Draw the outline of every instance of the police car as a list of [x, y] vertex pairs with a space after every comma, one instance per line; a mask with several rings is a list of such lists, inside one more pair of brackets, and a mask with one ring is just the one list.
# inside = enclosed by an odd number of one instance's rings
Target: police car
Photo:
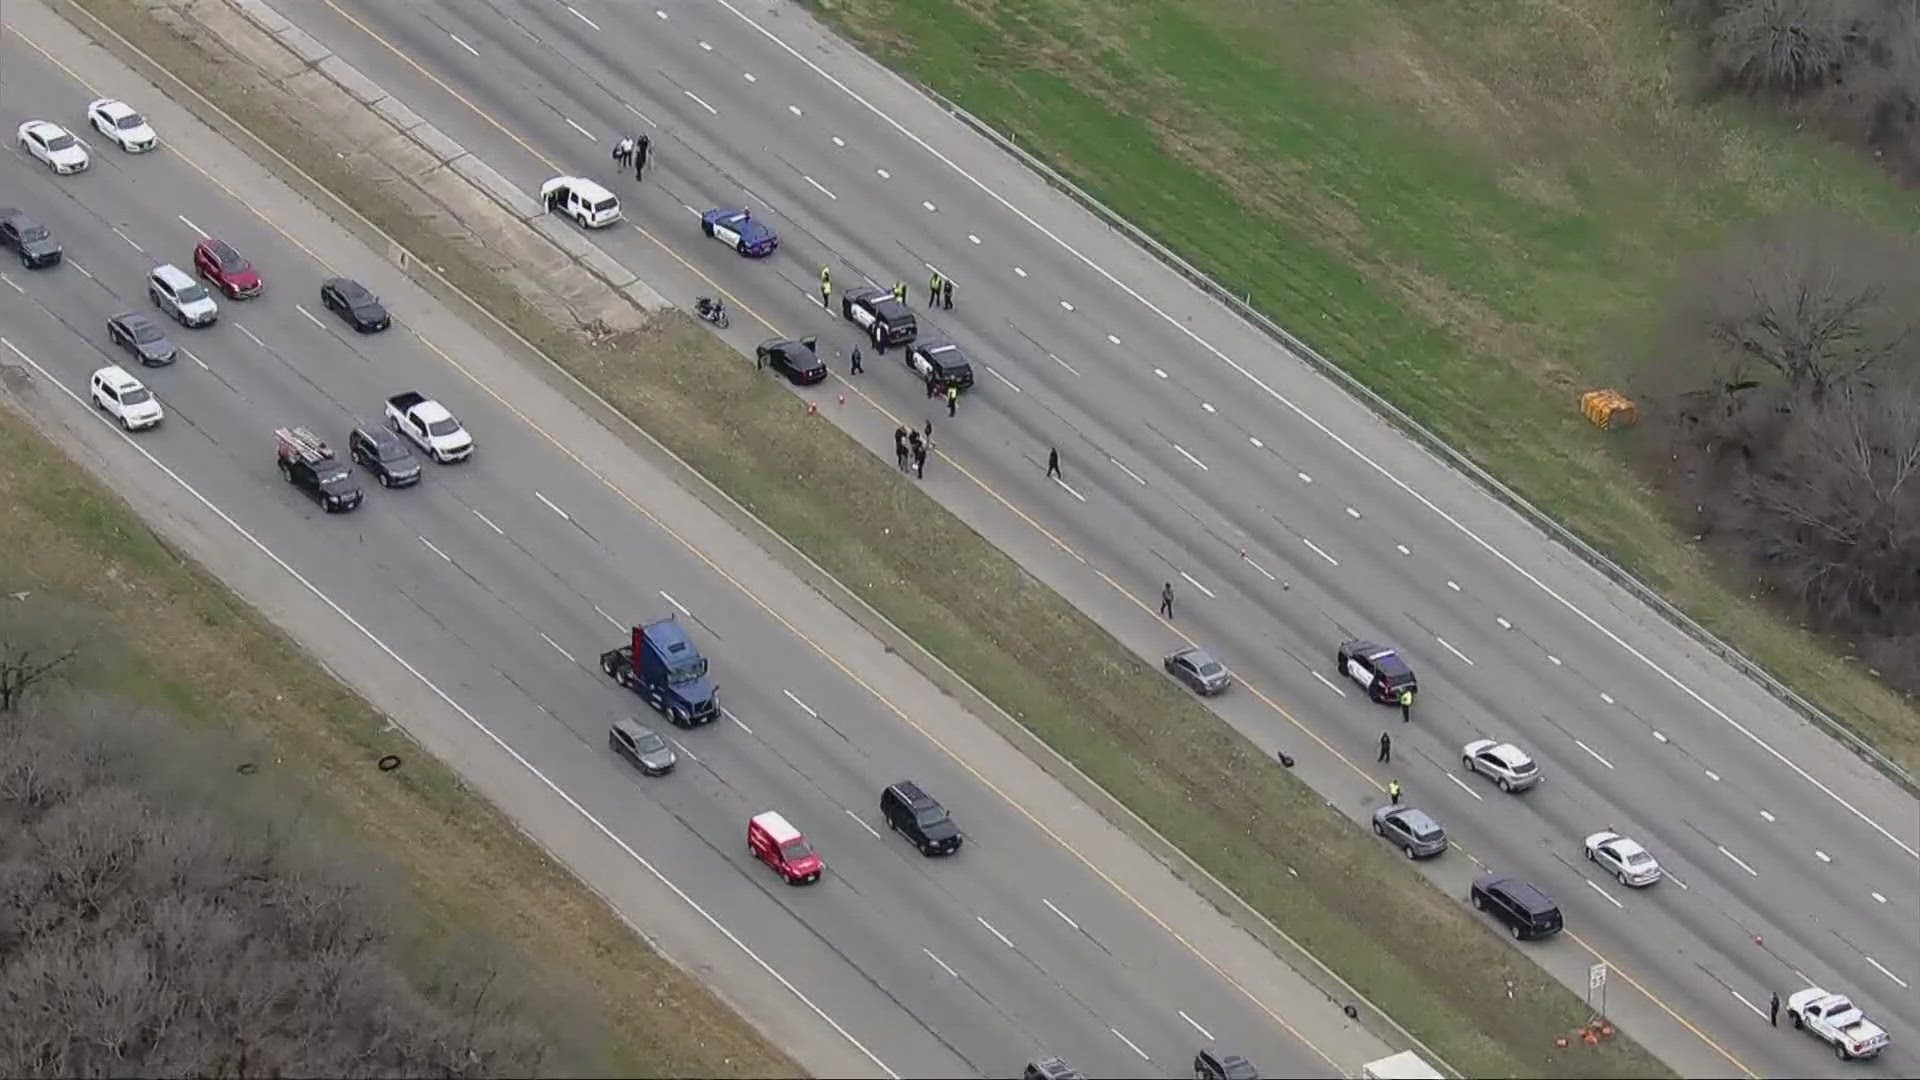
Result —
[[701, 214], [701, 225], [704, 235], [735, 249], [742, 256], [758, 258], [769, 255], [777, 249], [779, 241], [774, 229], [755, 219], [747, 209], [715, 208]]
[[861, 327], [869, 336], [877, 348], [911, 342], [917, 334], [917, 322], [911, 310], [887, 290], [875, 287], [855, 287], [843, 295], [842, 304], [843, 317]]
[[1337, 669], [1340, 675], [1351, 679], [1365, 689], [1372, 700], [1387, 704], [1396, 704], [1402, 691], [1418, 691], [1417, 681], [1412, 671], [1393, 648], [1363, 640], [1352, 640], [1340, 645], [1337, 655]]
[[957, 345], [943, 339], [929, 339], [915, 342], [904, 358], [904, 363], [923, 380], [933, 379], [942, 387], [951, 386], [964, 390], [974, 385], [974, 375], [967, 357]]

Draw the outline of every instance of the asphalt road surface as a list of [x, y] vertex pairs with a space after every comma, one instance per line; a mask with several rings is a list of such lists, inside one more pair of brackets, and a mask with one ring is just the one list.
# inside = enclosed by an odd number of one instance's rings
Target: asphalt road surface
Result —
[[[860, 336], [817, 302], [819, 267], [831, 265], [837, 286], [905, 280], [926, 332], [953, 338], [970, 353], [980, 380], [949, 421], [892, 354], [866, 357], [867, 374], [841, 386], [854, 400], [834, 416], [883, 455], [895, 419], [934, 418], [943, 455], [927, 473], [933, 492], [1149, 657], [1187, 638], [1214, 648], [1248, 685], [1214, 706], [1264, 748], [1294, 752], [1300, 774], [1359, 819], [1395, 777], [1462, 845], [1426, 872], [1461, 897], [1478, 863], [1533, 880], [1564, 905], [1569, 934], [1526, 950], [1582, 994], [1593, 963], [1608, 962], [1607, 1010], [1688, 1076], [1831, 1072], [1833, 1058], [1811, 1040], [1766, 1030], [1765, 1001], [1812, 982], [1848, 992], [1895, 1035], [1882, 1067], [1916, 1071], [1920, 937], [1920, 814], [1911, 798], [1279, 350], [786, 3], [759, 0], [479, 3], [280, 0], [279, 10], [527, 190], [560, 171], [597, 177], [621, 194], [630, 224], [595, 239], [676, 302], [724, 291], [736, 312], [729, 340], [743, 347], [770, 333], [819, 333], [830, 361]], [[1334, 669], [1335, 645], [1352, 635], [1398, 644], [1422, 678], [1413, 724], [1369, 702]], [[1610, 826], [1646, 841], [1671, 875], [1646, 892], [1622, 889], [1581, 859], [1581, 838]], [[1483, 735], [1516, 741], [1543, 765], [1545, 784], [1510, 797], [1461, 770], [1460, 747]], [[781, 251], [757, 264], [699, 236], [698, 210], [742, 203], [778, 227]], [[643, 133], [656, 151], [644, 184], [616, 173], [609, 150], [619, 135]], [[923, 290], [931, 267], [957, 281], [954, 311], [927, 312]], [[1153, 617], [1162, 582], [1174, 585], [1177, 621]], [[1397, 743], [1391, 768], [1372, 763], [1383, 729]], [[1045, 476], [1048, 448], [1060, 449], [1065, 475]]]
[[[1011, 1075], [1042, 1052], [1064, 1055], [1094, 1076], [1158, 1076], [1183, 1071], [1198, 1045], [1217, 1040], [1280, 1075], [1336, 1075], [1378, 1047], [1139, 851], [733, 531], [707, 514], [598, 425], [243, 157], [34, 5], [16, 4], [1, 48], [6, 124], [38, 116], [78, 126], [94, 93], [122, 95], [151, 112], [166, 150], [136, 158], [93, 138], [92, 170], [60, 179], [15, 150], [0, 165], [9, 201], [46, 223], [67, 248], [64, 266], [5, 272], [0, 307], [5, 362], [32, 370], [49, 424], [89, 425], [82, 404], [46, 385], [48, 378], [84, 397], [90, 371], [112, 360], [104, 320], [117, 310], [156, 312], [144, 293], [145, 271], [162, 260], [189, 266], [194, 241], [212, 233], [238, 246], [268, 279], [263, 298], [222, 304], [220, 322], [200, 331], [167, 326], [183, 355], [170, 369], [135, 370], [166, 406], [165, 424], [122, 441], [97, 424], [78, 437], [140, 509], [159, 518], [208, 518], [213, 506], [351, 617], [472, 724], [421, 736], [485, 787], [495, 738], [577, 812], [528, 826], [560, 849], [600, 832], [629, 859], [658, 868], [657, 911], [630, 904], [622, 910], [737, 1001], [793, 1013], [771, 1021], [772, 1035], [823, 1075]], [[447, 403], [477, 437], [476, 457], [455, 467], [429, 464], [417, 489], [383, 491], [363, 472], [367, 503], [351, 515], [327, 517], [275, 474], [273, 428], [309, 424], [343, 453], [353, 419], [377, 419], [384, 397], [414, 387]], [[641, 708], [595, 669], [597, 653], [622, 641], [627, 623], [677, 612], [712, 659], [728, 718], [706, 729], [670, 733], [683, 758], [674, 776], [645, 781], [606, 749], [607, 722]], [[956, 858], [930, 862], [886, 832], [876, 808], [882, 786], [913, 777], [952, 807], [970, 842]], [[789, 889], [747, 855], [746, 818], [777, 807], [812, 838], [829, 868], [819, 886]], [[394, 307], [394, 330], [357, 336], [316, 303], [325, 263], [366, 280]], [[87, 74], [96, 92], [16, 36], [23, 29]], [[253, 551], [215, 568], [245, 579]], [[304, 641], [329, 632], [293, 618], [289, 628]], [[264, 589], [301, 594], [268, 567]], [[1314, 1046], [1288, 1033], [1283, 1008]]]

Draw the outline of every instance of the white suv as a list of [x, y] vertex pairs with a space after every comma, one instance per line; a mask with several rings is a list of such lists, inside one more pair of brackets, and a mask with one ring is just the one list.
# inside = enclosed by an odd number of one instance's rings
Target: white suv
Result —
[[198, 327], [212, 324], [217, 318], [218, 306], [207, 289], [192, 277], [173, 264], [164, 264], [155, 268], [149, 275], [149, 294], [156, 305], [185, 327]]
[[91, 396], [96, 407], [118, 420], [125, 430], [134, 431], [158, 425], [163, 419], [162, 407], [149, 389], [120, 366], [107, 366], [96, 371], [91, 378]]

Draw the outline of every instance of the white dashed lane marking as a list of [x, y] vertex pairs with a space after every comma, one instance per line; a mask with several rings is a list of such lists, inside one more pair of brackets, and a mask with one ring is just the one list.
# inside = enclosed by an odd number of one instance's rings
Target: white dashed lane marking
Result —
[[1476, 791], [1463, 782], [1456, 776], [1449, 772], [1444, 775], [1463, 791], [1470, 795], [1477, 801], [1484, 801], [1483, 797]]
[[302, 305], [295, 304], [296, 309], [312, 323], [318, 328], [325, 329], [325, 325]]
[[1049, 352], [1048, 358], [1078, 378], [1080, 373], [1070, 365], [1056, 355]]
[[479, 520], [490, 528], [497, 534], [504, 535], [504, 531], [497, 525], [476, 509], [471, 511]]
[[1869, 956], [1864, 958], [1873, 966], [1888, 978], [1904, 989], [1908, 988], [1908, 983], [1896, 975], [1873, 958]]
[[663, 590], [657, 590], [660, 596], [681, 613], [691, 618], [693, 613], [683, 604], [670, 594]]
[[540, 635], [546, 642], [570, 662], [577, 664], [577, 660], [564, 648], [553, 639], [543, 632]]
[[584, 14], [569, 4], [566, 9], [576, 18], [597, 32], [601, 30], [599, 26]]
[[1337, 567], [1339, 562], [1309, 539], [1302, 537], [1302, 542], [1329, 564]]
[[563, 118], [568, 125], [590, 141], [598, 141], [587, 129], [569, 118]]
[[1059, 301], [1061, 307], [1065, 310], [1071, 312], [1075, 310], [1074, 305], [1066, 300], [1063, 299]]
[[1270, 581], [1277, 581], [1278, 579], [1270, 572], [1242, 552], [1241, 559], [1258, 571]]
[[1473, 660], [1443, 638], [1436, 636], [1435, 640], [1450, 652], [1470, 666], [1475, 665]]
[[178, 219], [192, 231], [203, 238], [207, 238], [208, 234], [193, 222], [182, 215], [177, 215]]
[[932, 202], [923, 200], [922, 206], [929, 212], [937, 212], [937, 208]]
[[783, 690], [784, 694], [811, 717], [815, 719], [820, 719], [819, 714], [789, 690]]
[[713, 48], [710, 43], [703, 40], [698, 42], [699, 47], [704, 51], [711, 52]]
[[1577, 739], [1574, 741], [1581, 749], [1610, 770], [1615, 768], [1608, 760], [1582, 741]]
[[1022, 268], [1018, 266], [1014, 266], [1013, 269], [1017, 276], [1024, 278], [1028, 276], [1027, 272]]
[[1217, 598], [1215, 594], [1199, 581], [1185, 571], [1179, 571], [1181, 576], [1210, 599]]
[[1329, 680], [1317, 670], [1310, 673], [1319, 681], [1341, 697], [1345, 697], [1346, 695], [1344, 690]]
[[1349, 517], [1356, 520], [1360, 520], [1362, 516], [1358, 510], [1348, 505], [1345, 510]]
[[1721, 854], [1752, 876], [1757, 878], [1757, 871], [1734, 854], [1723, 845], [1716, 845], [1717, 849]]
[[247, 337], [256, 345], [262, 348], [266, 348], [265, 343], [244, 325], [236, 323], [235, 328], [242, 334]]
[[564, 520], [570, 522], [573, 520], [568, 513], [560, 508], [543, 494], [536, 490], [534, 493], [538, 499], [550, 509]]
[[752, 72], [743, 72], [743, 78], [750, 83], [757, 83], [757, 78]]
[[1210, 467], [1194, 455], [1177, 444], [1172, 444], [1174, 449], [1204, 471], [1210, 471]]
[[1512, 630], [1512, 625], [1508, 620], [1503, 617], [1496, 617], [1496, 622], [1505, 630]]
[[991, 365], [985, 364], [983, 360], [982, 366], [992, 375], [1012, 390], [1018, 393], [1023, 392], [1020, 387], [1015, 384]]
[[1148, 1055], [1116, 1028], [1110, 1028], [1111, 1032], [1131, 1049], [1144, 1061], [1151, 1061]]
[[1601, 696], [1602, 701], [1609, 705], [1617, 704], [1615, 700], [1609, 693], [1602, 692], [1600, 696]]
[[594, 610], [604, 619], [617, 628], [625, 630], [627, 628], [616, 619], [597, 605], [594, 605]]
[[452, 560], [447, 554], [423, 536], [417, 536], [417, 539], [431, 551], [438, 556], [444, 561], [451, 564]]
[[1079, 501], [1083, 503], [1087, 502], [1086, 497], [1057, 477], [1053, 477], [1053, 482], [1071, 495]]
[[717, 116], [717, 111], [716, 109], [690, 90], [683, 89], [683, 94], [700, 106], [708, 111], [712, 115]]
[[1549, 654], [1548, 658], [1550, 662], [1557, 666], [1561, 666], [1563, 662], [1561, 659], [1554, 655]]
[[1215, 1036], [1182, 1010], [1176, 1010], [1182, 1019], [1202, 1035], [1203, 1039], [1210, 1043], [1215, 1042]]
[[1115, 466], [1119, 468], [1142, 486], [1146, 486], [1147, 482], [1140, 476], [1123, 463], [1117, 459], [1109, 458]]
[[1620, 901], [1611, 895], [1603, 888], [1591, 880], [1586, 880], [1586, 884], [1609, 902], [1618, 908], [1624, 908]]
[[753, 730], [741, 720], [726, 707], [722, 706], [720, 712], [728, 719], [739, 727], [749, 736], [753, 736]]
[[1303, 483], [1310, 484], [1314, 483], [1313, 478], [1308, 474], [1302, 471], [1296, 473], [1297, 478], [1301, 480]]
[[1824, 863], [1830, 864], [1832, 861], [1831, 857], [1824, 851], [1816, 849], [1814, 853], [1818, 859]]
[[479, 57], [479, 52], [475, 48], [458, 36], [449, 32], [449, 37], [456, 43], [475, 57]]
[[136, 251], [145, 254], [144, 248], [125, 234], [122, 230], [117, 227], [113, 227], [112, 231]]
[[1164, 380], [1169, 379], [1168, 374], [1161, 368], [1156, 367], [1152, 369], [1154, 374], [1158, 377]]
[[1059, 908], [1049, 899], [1043, 898], [1043, 903], [1055, 914], [1063, 921], [1076, 930], [1081, 929], [1078, 923], [1076, 922]]
[[1202, 401], [1201, 406], [1203, 410], [1210, 414], [1217, 414], [1217, 410], [1211, 403]]
[[837, 148], [845, 148], [846, 144], [843, 139], [837, 136], [832, 136], [831, 140]]
[[884, 169], [876, 169], [877, 175], [884, 179], [891, 179], [890, 173]]
[[1760, 814], [1764, 820], [1770, 823], [1776, 822], [1776, 818], [1769, 810], [1761, 809]]
[[813, 187], [833, 200], [837, 201], [837, 196], [831, 191], [809, 176], [803, 174], [803, 179]]
[[870, 825], [858, 816], [854, 811], [848, 809], [844, 812], [863, 828], [871, 834], [876, 840], [880, 839], [880, 834]]
[[1408, 547], [1403, 544], [1396, 544], [1396, 549], [1404, 556], [1411, 556], [1412, 553]]
[[958, 973], [939, 957], [927, 949], [923, 947], [923, 952], [939, 966], [950, 976], [956, 979], [959, 979]]
[[982, 917], [976, 916], [976, 921], [978, 922], [1010, 949], [1014, 948], [1013, 943], [1008, 938], [989, 923]]
[[797, 117], [802, 115], [802, 111], [795, 105], [789, 104], [788, 109], [790, 113]]
[[982, 242], [978, 236], [973, 234], [968, 234], [967, 239], [972, 243], [979, 246]]
[[1458, 592], [1462, 591], [1461, 587], [1455, 582], [1449, 579], [1446, 583], [1447, 587], [1453, 591]]

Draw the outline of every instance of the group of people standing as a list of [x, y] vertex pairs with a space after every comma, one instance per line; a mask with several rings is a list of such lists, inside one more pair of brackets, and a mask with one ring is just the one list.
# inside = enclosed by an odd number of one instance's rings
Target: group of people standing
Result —
[[636, 180], [644, 180], [644, 170], [649, 159], [651, 143], [650, 138], [644, 134], [637, 137], [625, 136], [614, 145], [612, 159], [621, 167], [633, 167]]
[[897, 428], [894, 437], [897, 465], [904, 472], [911, 470], [917, 478], [924, 478], [925, 461], [932, 446], [932, 422], [928, 421], [923, 432], [902, 426]]

